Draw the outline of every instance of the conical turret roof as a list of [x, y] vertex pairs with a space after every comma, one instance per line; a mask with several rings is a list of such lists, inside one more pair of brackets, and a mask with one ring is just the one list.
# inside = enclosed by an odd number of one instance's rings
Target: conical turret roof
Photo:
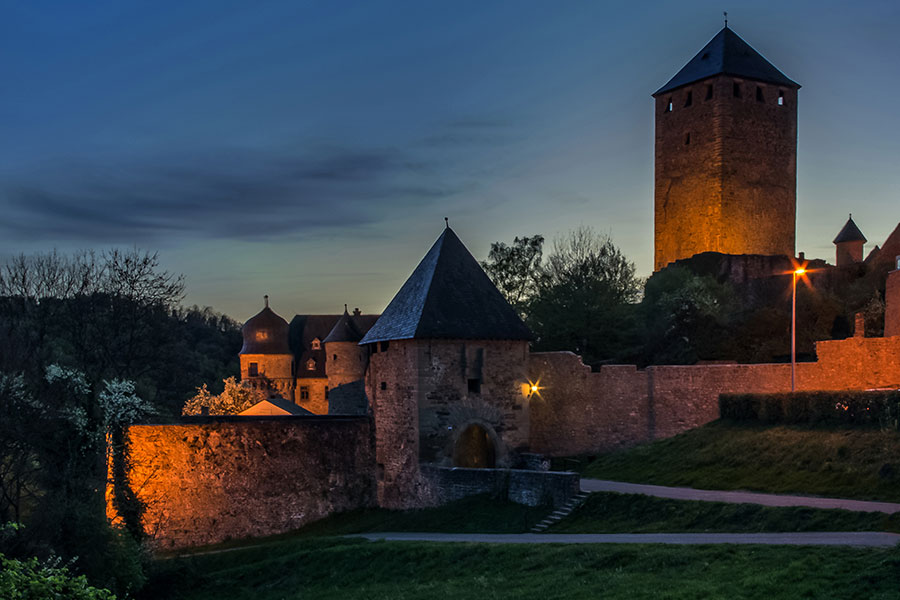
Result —
[[256, 315], [247, 320], [242, 327], [243, 345], [239, 354], [290, 354], [289, 341], [289, 323], [270, 309], [268, 303], [268, 296], [265, 296], [265, 307]]
[[428, 252], [374, 325], [360, 342], [365, 343], [401, 339], [482, 339], [527, 340], [532, 338], [531, 332], [488, 277], [479, 264], [451, 229], [447, 227]]
[[328, 335], [322, 342], [326, 344], [332, 342], [359, 342], [363, 336], [354, 322], [345, 305], [345, 309], [343, 314], [338, 320]]
[[800, 88], [798, 84], [787, 77], [728, 27], [726, 26], [696, 55], [673, 77], [661, 88], [653, 94], [655, 96], [694, 82], [718, 75], [730, 75], [793, 88]]
[[852, 219], [852, 213], [846, 223], [833, 241], [834, 244], [840, 244], [838, 243], [859, 241], [866, 242], [867, 240], [858, 227]]

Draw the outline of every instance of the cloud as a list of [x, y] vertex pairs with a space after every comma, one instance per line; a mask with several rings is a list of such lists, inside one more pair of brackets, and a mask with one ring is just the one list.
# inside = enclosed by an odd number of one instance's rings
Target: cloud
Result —
[[291, 237], [332, 229], [345, 229], [377, 222], [409, 207], [439, 202], [461, 191], [461, 187], [443, 183], [433, 164], [391, 149], [373, 150], [330, 148], [305, 153], [248, 151], [220, 152], [182, 156], [171, 155], [99, 162], [69, 161], [15, 183], [0, 183], [0, 205], [8, 216], [0, 222], [0, 232], [9, 239], [86, 241], [95, 243], [156, 242], [178, 236], [256, 240]]

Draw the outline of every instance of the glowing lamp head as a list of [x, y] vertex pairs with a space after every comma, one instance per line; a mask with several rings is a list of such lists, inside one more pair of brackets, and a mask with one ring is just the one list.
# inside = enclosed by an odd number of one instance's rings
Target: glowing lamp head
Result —
[[539, 388], [540, 387], [536, 384], [531, 384], [530, 389], [531, 393], [533, 394], [538, 392]]
[[802, 267], [800, 267], [794, 271], [794, 274], [800, 276], [798, 275], [802, 275], [806, 273], [806, 269]]

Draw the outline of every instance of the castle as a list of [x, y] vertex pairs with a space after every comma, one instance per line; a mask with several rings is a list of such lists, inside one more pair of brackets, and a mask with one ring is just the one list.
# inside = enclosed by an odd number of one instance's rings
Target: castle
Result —
[[[243, 326], [242, 379], [316, 415], [194, 417], [173, 425], [134, 425], [127, 431], [125, 458], [125, 484], [143, 505], [141, 525], [160, 547], [179, 547], [286, 531], [336, 511], [374, 505], [391, 508], [416, 507], [469, 493], [501, 490], [524, 503], [557, 502], [577, 491], [577, 476], [524, 469], [534, 464], [532, 455], [559, 456], [595, 453], [672, 435], [717, 419], [719, 393], [789, 391], [792, 373], [788, 364], [728, 364], [677, 366], [604, 365], [594, 372], [571, 352], [530, 353], [530, 332], [448, 225], [380, 316], [352, 314], [295, 317], [290, 325], [267, 306]], [[794, 257], [794, 239], [797, 86], [726, 27], [656, 95], [656, 268], [707, 251]], [[886, 337], [822, 341], [817, 344], [817, 362], [797, 364], [797, 390], [834, 390], [900, 386], [900, 263], [888, 278]], [[851, 219], [835, 240], [839, 264], [861, 263], [864, 239]], [[883, 246], [900, 245], [900, 227]], [[883, 260], [884, 248], [865, 259]], [[110, 494], [109, 515], [118, 516]]]

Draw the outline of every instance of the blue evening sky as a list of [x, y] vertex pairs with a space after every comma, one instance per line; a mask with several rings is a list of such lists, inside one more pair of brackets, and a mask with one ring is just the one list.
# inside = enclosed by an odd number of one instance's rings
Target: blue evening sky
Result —
[[900, 77], [900, 2], [744, 2], [729, 7], [717, 2], [432, 1], [354, 2], [183, 0], [177, 2], [1, 0], [0, 7], [0, 259], [19, 252], [132, 246], [159, 251], [164, 267], [186, 275], [188, 303], [208, 304], [242, 321], [258, 311], [266, 292], [280, 314], [339, 312], [345, 303], [369, 313], [381, 311], [440, 233], [444, 215], [477, 258], [485, 257], [491, 241], [541, 233], [549, 240], [583, 224], [610, 235], [645, 276], [652, 270], [653, 104], [650, 96], [722, 28], [722, 9], [729, 10], [729, 26], [799, 84], [798, 251], [832, 260], [832, 240], [850, 212], [872, 245], [882, 242], [900, 220]]

